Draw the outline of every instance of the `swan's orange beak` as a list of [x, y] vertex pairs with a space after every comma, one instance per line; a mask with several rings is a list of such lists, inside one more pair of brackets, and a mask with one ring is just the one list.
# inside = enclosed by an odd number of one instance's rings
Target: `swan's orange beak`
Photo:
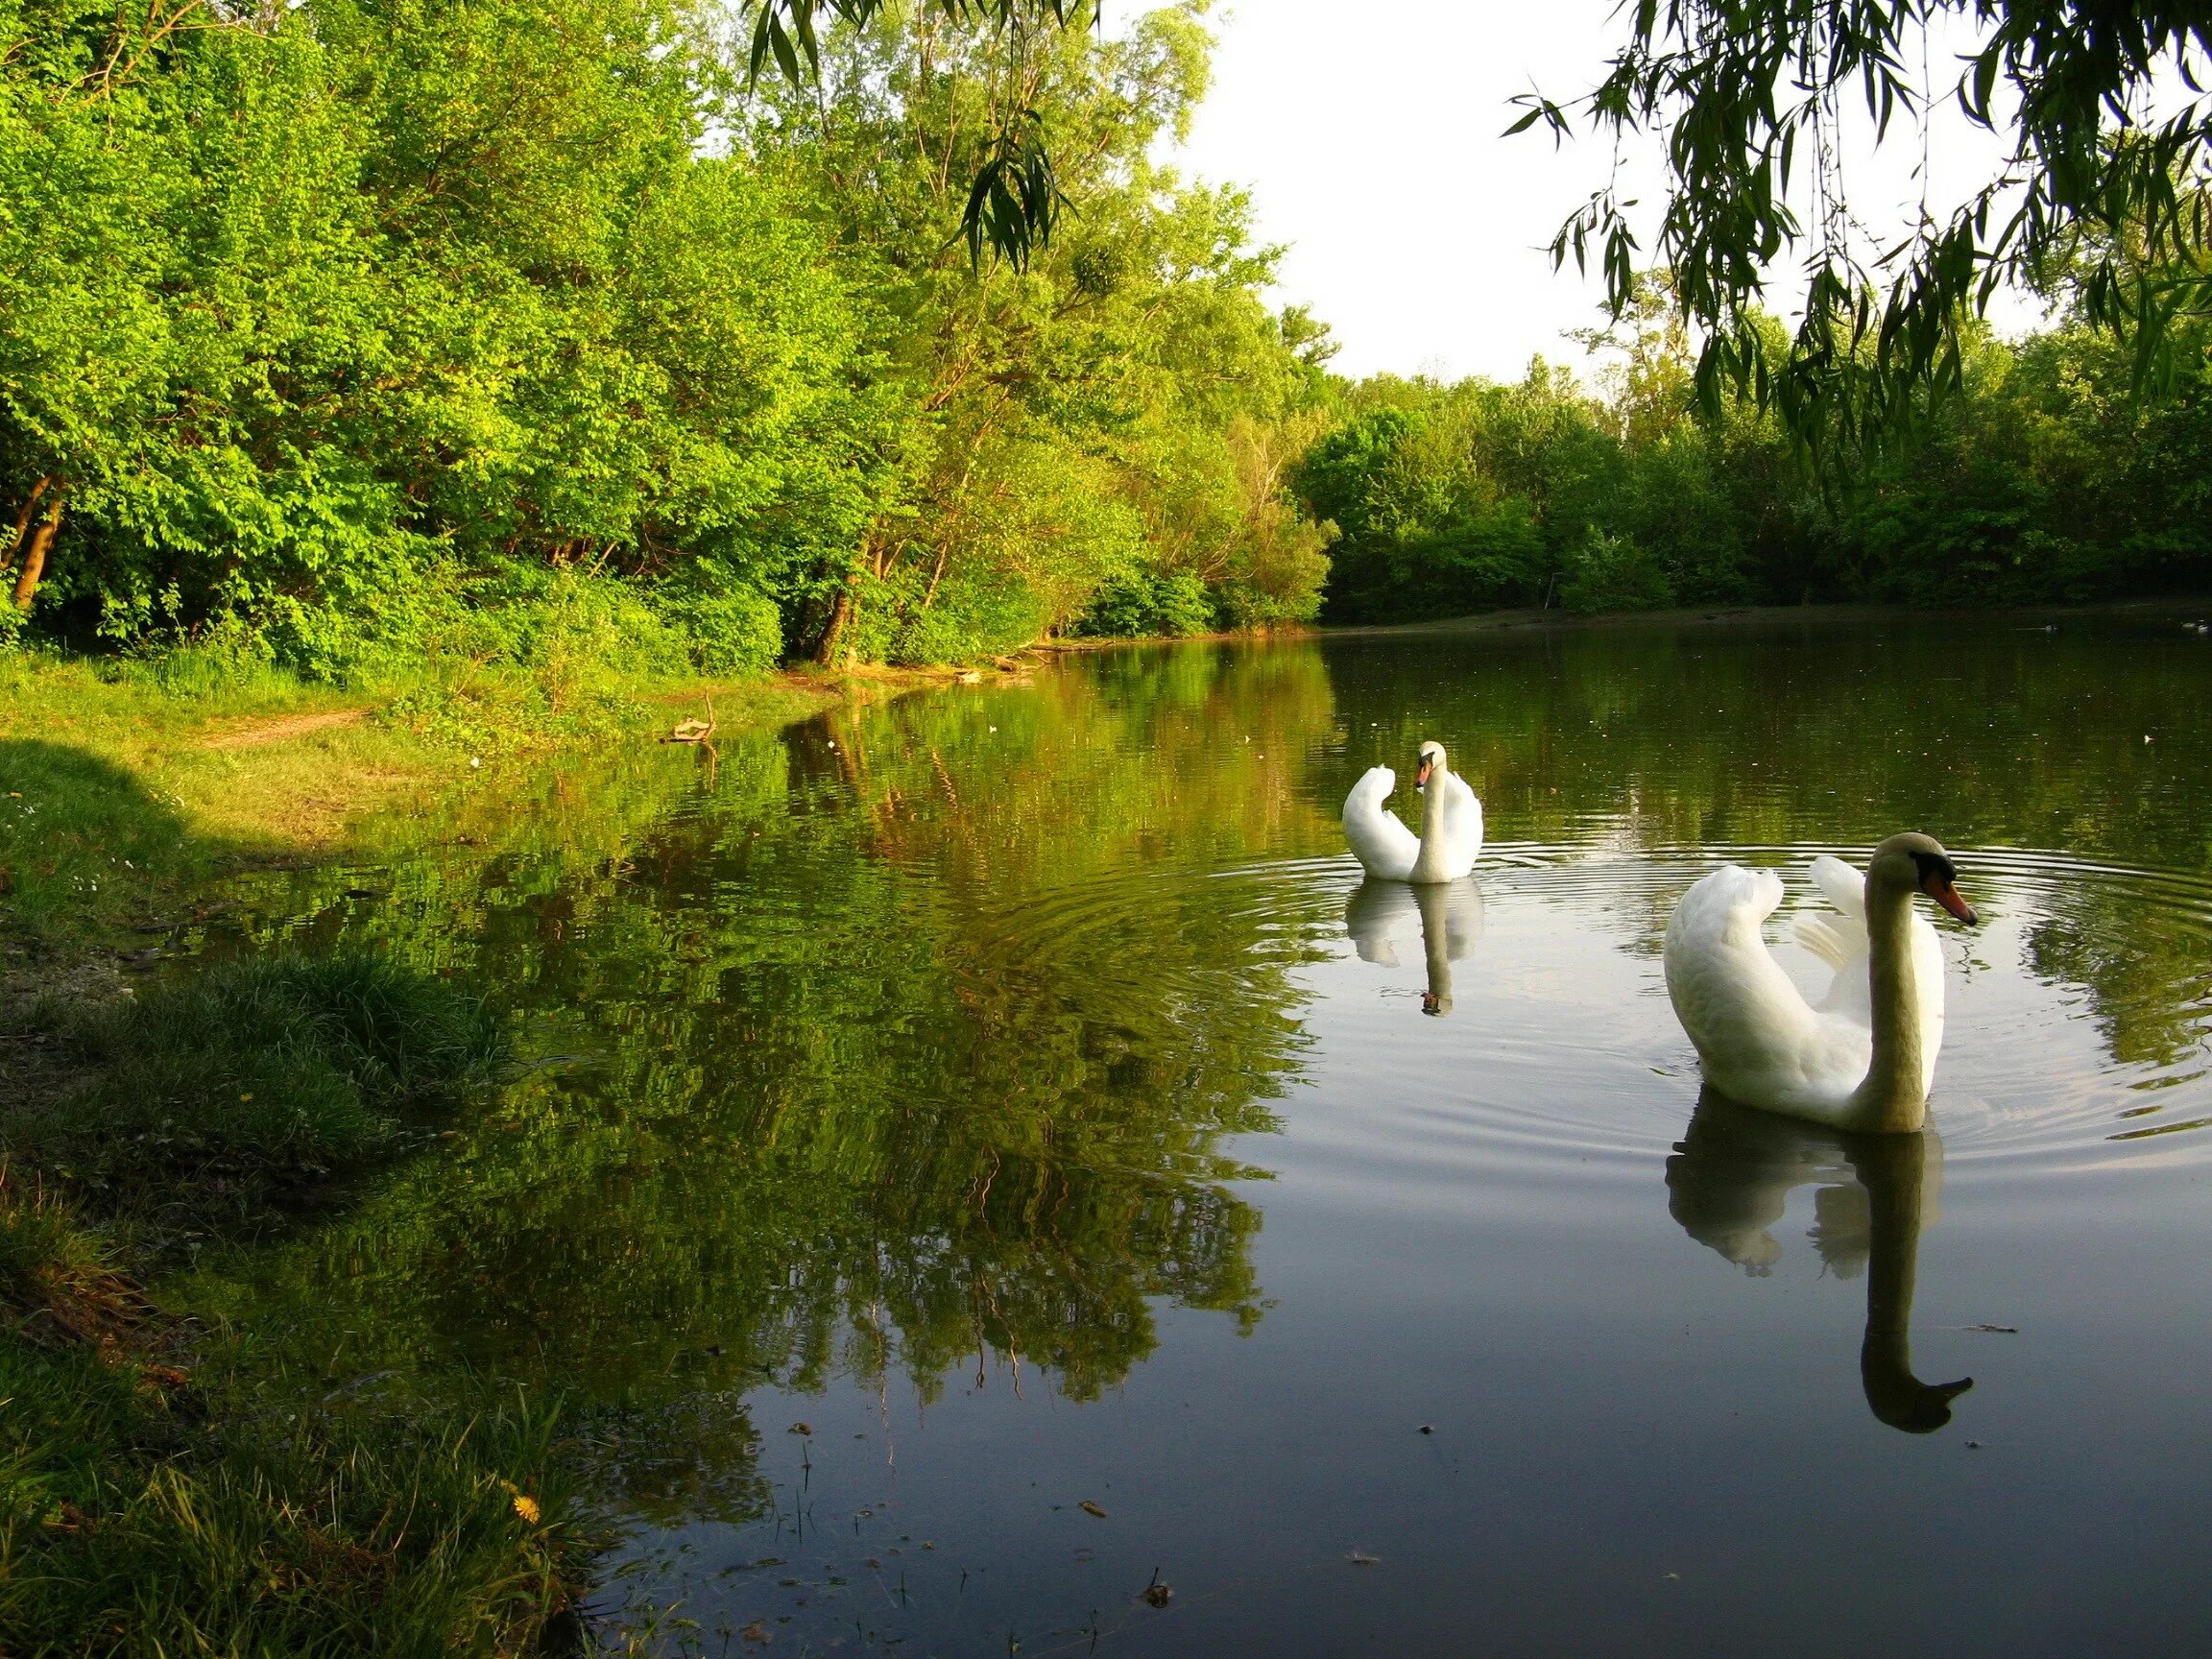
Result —
[[1969, 926], [1978, 923], [1978, 915], [1974, 908], [1960, 895], [1952, 881], [1939, 876], [1932, 876], [1923, 889], [1952, 916]]
[[1416, 787], [1425, 787], [1432, 768], [1431, 763], [1425, 758], [1419, 762], [1416, 772]]

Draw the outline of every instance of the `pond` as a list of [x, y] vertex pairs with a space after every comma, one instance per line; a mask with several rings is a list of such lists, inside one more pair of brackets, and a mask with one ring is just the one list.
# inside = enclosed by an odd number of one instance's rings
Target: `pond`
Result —
[[[623, 1532], [596, 1607], [656, 1626], [667, 1650], [797, 1653], [2200, 1653], [2212, 1644], [2204, 1379], [2212, 1369], [2212, 639], [2164, 621], [1811, 617], [1749, 623], [1391, 635], [1100, 652], [1007, 683], [943, 688], [696, 751], [640, 748], [467, 802], [389, 866], [255, 876], [226, 927], [254, 947], [368, 941], [495, 986], [534, 1061], [517, 1086], [310, 1234], [199, 1269], [193, 1293], [326, 1344], [334, 1375], [451, 1361], [572, 1389], [604, 1503]], [[1944, 840], [1983, 925], [1940, 924], [1951, 1014], [1925, 1135], [1857, 1141], [1709, 1100], [1664, 994], [1658, 947], [1672, 902], [1720, 859], [1780, 868], [1791, 891], [1769, 937], [1808, 986], [1818, 971], [1786, 937], [1815, 852], [1853, 857], [1908, 827]], [[1407, 817], [1415, 745], [1436, 737], [1484, 800], [1491, 838], [1472, 879], [1425, 894], [1361, 885], [1335, 814], [1361, 769], [1393, 764]]]

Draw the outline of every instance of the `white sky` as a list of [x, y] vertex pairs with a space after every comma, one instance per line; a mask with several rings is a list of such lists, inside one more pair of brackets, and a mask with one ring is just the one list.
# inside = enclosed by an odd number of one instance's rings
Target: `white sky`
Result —
[[[1551, 270], [1546, 246], [1560, 223], [1606, 175], [1611, 152], [1585, 136], [1555, 152], [1546, 135], [1500, 136], [1517, 113], [1507, 100], [1534, 84], [1562, 102], [1594, 84], [1623, 32], [1606, 0], [1240, 0], [1217, 8], [1209, 21], [1219, 38], [1214, 88], [1177, 162], [1188, 173], [1252, 191], [1261, 239], [1287, 245], [1277, 300], [1307, 304], [1334, 327], [1343, 349], [1331, 367], [1355, 376], [1382, 371], [1517, 379], [1534, 353], [1584, 370], [1584, 350], [1561, 333], [1599, 322], [1599, 281]], [[1888, 144], [1847, 181], [1854, 211], [1878, 233], [1906, 223], [1904, 204], [1918, 201], [1919, 138], [1895, 127]], [[1931, 169], [1937, 186], [1980, 182], [1996, 160], [1995, 140], [1956, 119], [1938, 124]], [[1647, 204], [1657, 202], [1651, 156], [1633, 155], [1624, 173]], [[1787, 314], [1796, 284], [1786, 269], [1769, 301]], [[2034, 320], [2025, 303], [2002, 308], [2001, 323], [2015, 326]], [[1956, 77], [1940, 50], [1930, 65], [1938, 84]]]

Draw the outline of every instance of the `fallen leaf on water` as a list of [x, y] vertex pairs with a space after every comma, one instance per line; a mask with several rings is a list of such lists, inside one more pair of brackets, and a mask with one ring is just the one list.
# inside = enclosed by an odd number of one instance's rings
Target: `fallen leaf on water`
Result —
[[1108, 1515], [1108, 1511], [1094, 1503], [1088, 1501], [1084, 1501], [1079, 1503], [1079, 1507], [1086, 1512], [1095, 1517], [1104, 1518]]
[[882, 1563], [878, 1558], [870, 1557], [865, 1560], [865, 1566], [873, 1570], [881, 1570]]
[[742, 1639], [748, 1642], [765, 1645], [772, 1642], [773, 1637], [760, 1622], [756, 1621], [743, 1628], [740, 1633]]
[[1352, 1550], [1347, 1556], [1348, 1562], [1356, 1566], [1369, 1566], [1381, 1564], [1381, 1558], [1358, 1550]]
[[1981, 1323], [1960, 1327], [1962, 1332], [1973, 1333], [2017, 1334], [2020, 1331], [2015, 1327], [1987, 1323]]
[[794, 1423], [787, 1431], [787, 1432], [804, 1436], [810, 1436], [812, 1432], [810, 1425], [803, 1421]]

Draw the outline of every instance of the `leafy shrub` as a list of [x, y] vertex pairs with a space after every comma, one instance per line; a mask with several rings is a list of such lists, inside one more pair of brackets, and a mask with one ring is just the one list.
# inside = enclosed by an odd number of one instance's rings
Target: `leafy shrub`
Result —
[[1594, 528], [1571, 557], [1559, 595], [1568, 610], [1581, 613], [1660, 609], [1673, 602], [1673, 589], [1668, 571], [1627, 535], [1614, 536]]
[[665, 591], [660, 600], [662, 612], [688, 634], [690, 661], [705, 674], [734, 676], [763, 673], [776, 666], [783, 652], [781, 614], [773, 601], [750, 584], [730, 575], [717, 562], [702, 561], [684, 588]]
[[1139, 571], [1116, 579], [1101, 589], [1072, 631], [1080, 636], [1105, 637], [1180, 637], [1207, 633], [1215, 627], [1214, 598], [1196, 574]]

